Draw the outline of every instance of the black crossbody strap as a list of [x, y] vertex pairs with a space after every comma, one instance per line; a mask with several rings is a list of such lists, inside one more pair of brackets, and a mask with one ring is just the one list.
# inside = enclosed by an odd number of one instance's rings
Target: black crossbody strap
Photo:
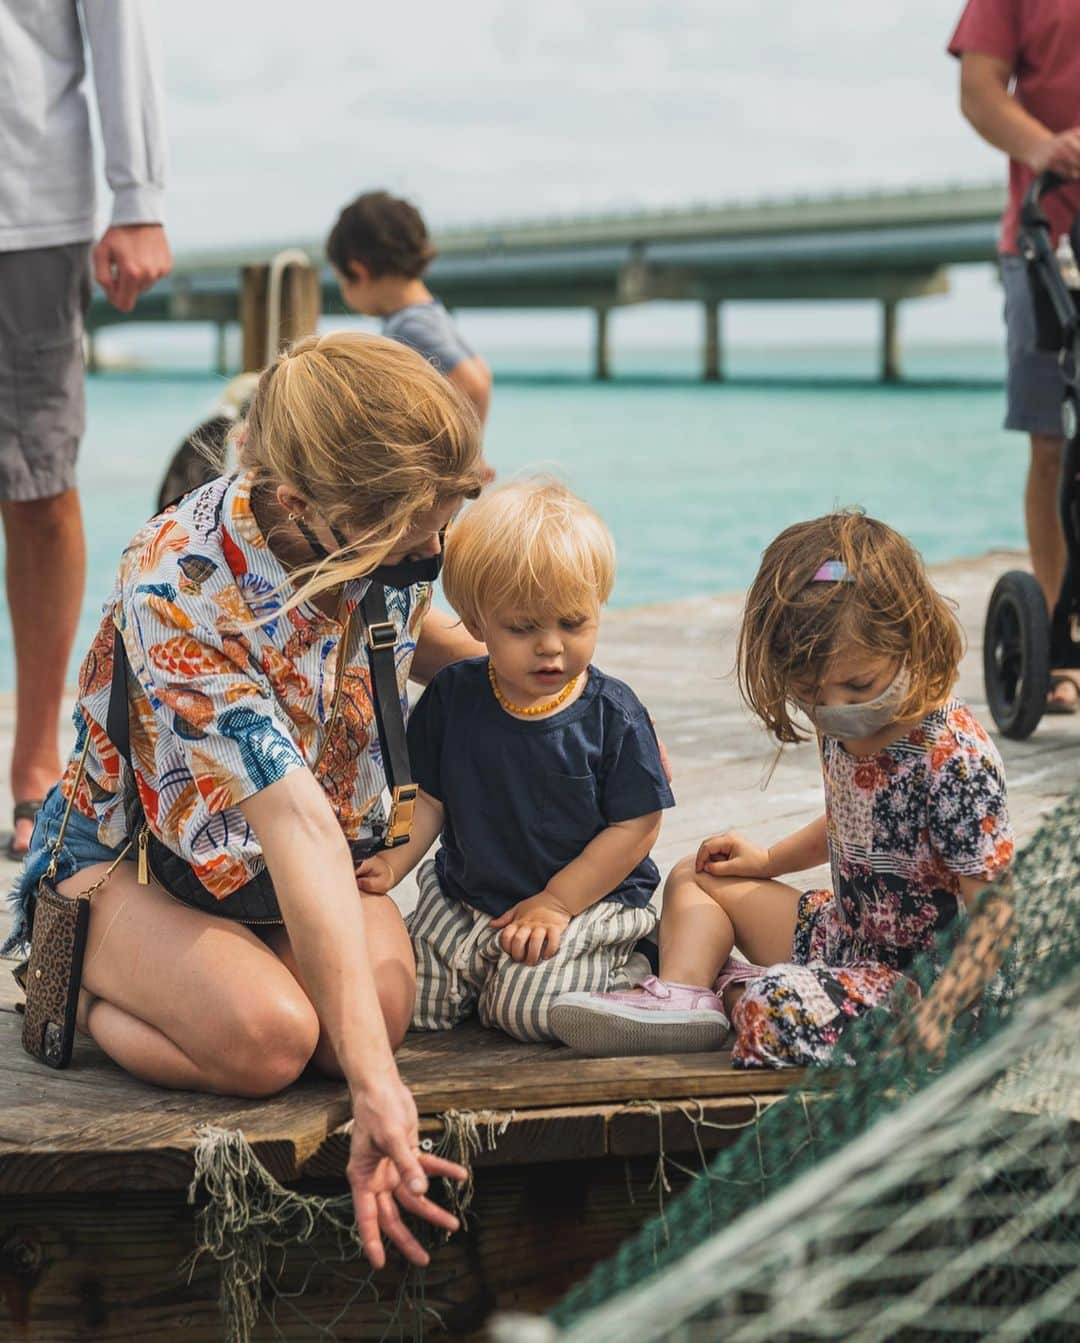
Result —
[[131, 765], [129, 710], [127, 683], [128, 661], [121, 631], [118, 625], [114, 625], [114, 641], [112, 674], [106, 722], [106, 732], [113, 744], [126, 762]]
[[[407, 745], [405, 723], [397, 681], [396, 662], [397, 628], [388, 618], [384, 585], [373, 580], [360, 603], [367, 641], [375, 714], [384, 767], [392, 799], [384, 843], [391, 847], [407, 842], [410, 836], [417, 789], [412, 781]], [[348, 649], [342, 665], [347, 665]]]

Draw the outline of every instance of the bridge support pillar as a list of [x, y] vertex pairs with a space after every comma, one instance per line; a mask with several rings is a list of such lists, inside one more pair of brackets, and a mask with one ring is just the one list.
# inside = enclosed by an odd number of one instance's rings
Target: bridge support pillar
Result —
[[228, 323], [220, 320], [216, 325], [216, 372], [223, 377], [228, 373], [227, 360], [227, 341]]
[[715, 299], [707, 299], [704, 304], [703, 380], [710, 382], [722, 381], [723, 371], [720, 303]]
[[610, 309], [606, 307], [596, 307], [595, 312], [596, 317], [594, 349], [593, 371], [595, 380], [608, 380], [610, 376], [609, 343], [609, 332], [608, 321]]
[[880, 380], [886, 383], [894, 383], [900, 380], [901, 372], [900, 348], [897, 321], [898, 299], [884, 299], [882, 303], [882, 314], [880, 360]]

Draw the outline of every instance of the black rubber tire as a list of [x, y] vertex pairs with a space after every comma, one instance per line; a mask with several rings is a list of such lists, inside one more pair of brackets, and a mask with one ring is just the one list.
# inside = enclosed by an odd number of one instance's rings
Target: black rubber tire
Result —
[[1045, 598], [1041, 588], [1032, 575], [1023, 571], [1009, 571], [997, 582], [990, 599], [984, 630], [983, 655], [984, 680], [989, 709], [1000, 731], [1008, 738], [1025, 739], [1033, 732], [1045, 711], [1050, 681], [1050, 630]]

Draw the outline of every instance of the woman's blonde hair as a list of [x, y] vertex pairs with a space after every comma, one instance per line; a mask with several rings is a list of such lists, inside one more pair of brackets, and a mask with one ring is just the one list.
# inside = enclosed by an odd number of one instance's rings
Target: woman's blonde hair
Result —
[[285, 604], [290, 608], [350, 579], [363, 577], [385, 559], [410, 531], [415, 518], [454, 497], [476, 497], [482, 484], [481, 427], [471, 404], [450, 382], [413, 350], [396, 342], [365, 333], [339, 332], [299, 339], [262, 373], [237, 441], [240, 466], [255, 472], [254, 487], [286, 484], [310, 502], [321, 520], [359, 538], [332, 556], [296, 571], [292, 578], [307, 578]]
[[445, 596], [472, 631], [481, 630], [485, 615], [502, 610], [532, 621], [593, 615], [609, 598], [615, 575], [615, 548], [611, 533], [595, 511], [556, 480], [535, 476], [489, 490], [463, 513], [449, 530], [442, 578]]
[[[946, 698], [954, 682], [963, 648], [961, 632], [954, 612], [930, 582], [915, 547], [892, 528], [856, 510], [843, 510], [786, 528], [767, 548], [746, 602], [737, 651], [739, 688], [745, 701], [780, 743], [803, 740], [788, 711], [794, 681], [820, 684], [836, 654], [843, 649], [896, 658], [906, 666], [910, 679], [909, 689], [897, 712], [897, 719], [917, 719]], [[814, 575], [828, 561], [839, 561], [851, 581], [814, 581]]]

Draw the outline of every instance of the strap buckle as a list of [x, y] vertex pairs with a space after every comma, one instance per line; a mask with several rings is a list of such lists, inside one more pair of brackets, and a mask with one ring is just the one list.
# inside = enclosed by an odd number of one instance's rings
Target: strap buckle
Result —
[[387, 649], [393, 649], [397, 643], [398, 635], [397, 627], [391, 621], [375, 622], [367, 627], [367, 639], [369, 650], [376, 651]]
[[391, 848], [406, 843], [410, 840], [418, 790], [418, 786], [414, 783], [394, 787], [392, 791], [392, 800], [384, 838], [384, 847]]

